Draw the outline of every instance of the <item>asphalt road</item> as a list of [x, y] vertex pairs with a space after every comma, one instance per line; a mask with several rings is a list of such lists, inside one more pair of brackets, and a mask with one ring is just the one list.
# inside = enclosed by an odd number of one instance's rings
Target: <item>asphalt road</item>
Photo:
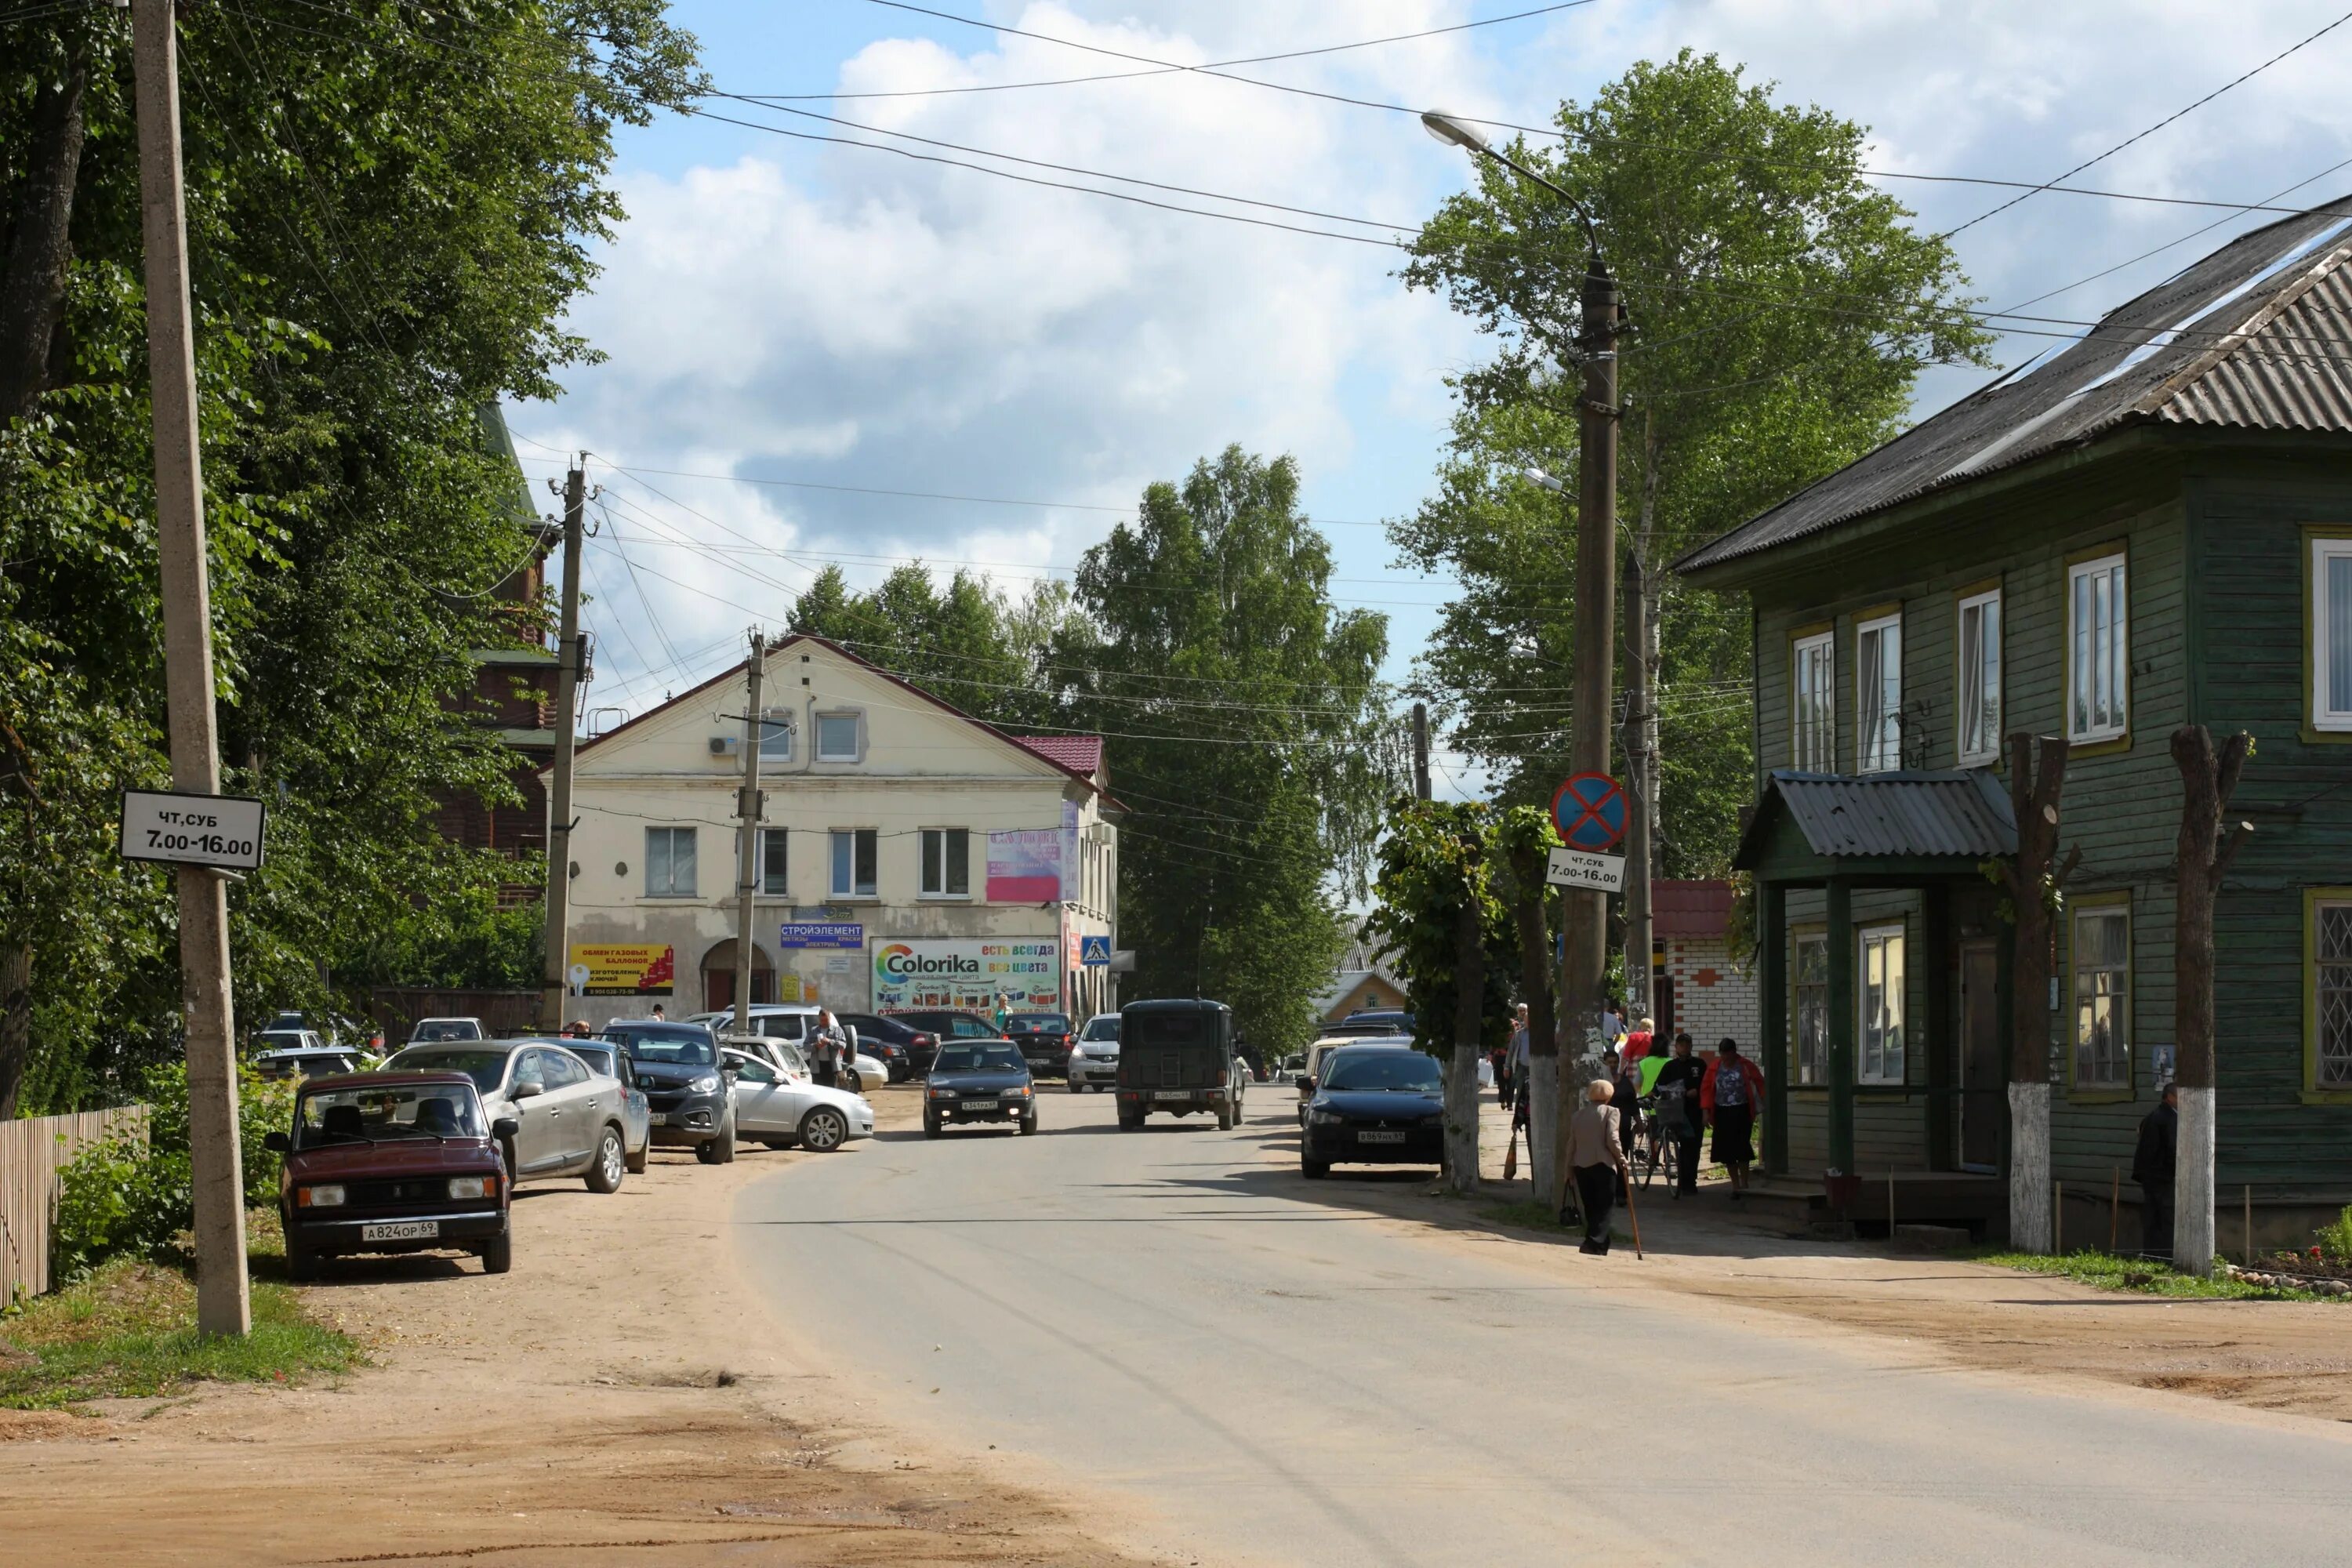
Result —
[[1140, 1135], [1118, 1132], [1108, 1096], [1045, 1093], [1040, 1136], [900, 1134], [792, 1167], [746, 1190], [736, 1213], [758, 1284], [794, 1322], [854, 1324], [879, 1414], [951, 1447], [1020, 1452], [1083, 1507], [1094, 1498], [1120, 1538], [1212, 1564], [1832, 1563], [2341, 1563], [2351, 1558], [2352, 1443], [2330, 1426], [2250, 1414], [2210, 1402], [1944, 1369], [1900, 1343], [1624, 1288], [1609, 1270], [1548, 1249], [1466, 1240], [1350, 1206], [1368, 1177], [1307, 1184], [1297, 1174], [1287, 1087], [1261, 1085], [1242, 1129], [1156, 1120]]

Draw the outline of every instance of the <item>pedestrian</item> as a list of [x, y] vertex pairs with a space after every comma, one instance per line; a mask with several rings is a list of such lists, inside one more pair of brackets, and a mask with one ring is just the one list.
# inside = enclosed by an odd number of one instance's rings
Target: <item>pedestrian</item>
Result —
[[817, 1016], [817, 1026], [810, 1041], [814, 1056], [812, 1075], [815, 1084], [829, 1088], [837, 1087], [840, 1068], [845, 1045], [841, 1030], [830, 1010], [821, 1007]]
[[667, 1022], [666, 1009], [663, 1004], [657, 1003], [653, 1005], [651, 1013], [651, 1020], [655, 1022]]
[[1677, 1152], [1676, 1199], [1695, 1193], [1703, 1139], [1699, 1117], [1700, 1088], [1706, 1074], [1705, 1065], [1694, 1055], [1694, 1044], [1688, 1031], [1678, 1031], [1674, 1039], [1671, 1058], [1660, 1070], [1654, 1083], [1653, 1133], [1672, 1141]]
[[1643, 1064], [1634, 1048], [1634, 1040], [1640, 1037], [1646, 1045], [1647, 1036], [1629, 1035], [1619, 1054], [1614, 1071], [1612, 1106], [1618, 1112], [1621, 1143], [1629, 1160], [1633, 1152], [1635, 1141], [1643, 1119]]
[[1605, 1003], [1600, 1023], [1600, 1052], [1605, 1054], [1614, 1049], [1617, 1042], [1626, 1032], [1619, 1003], [1613, 998]]
[[1626, 1061], [1638, 1061], [1650, 1054], [1654, 1047], [1654, 1020], [1643, 1016], [1627, 1034], [1621, 1056], [1621, 1066]]
[[567, 1037], [586, 1039], [592, 1037], [592, 1031], [588, 1021], [583, 1019], [575, 1019], [566, 1026], [564, 1033]]
[[1751, 1136], [1755, 1120], [1763, 1106], [1764, 1079], [1753, 1063], [1741, 1057], [1737, 1041], [1727, 1037], [1719, 1041], [1717, 1058], [1706, 1069], [1700, 1087], [1700, 1100], [1707, 1124], [1714, 1129], [1713, 1158], [1728, 1171], [1734, 1202], [1747, 1190], [1748, 1168], [1754, 1158]]
[[1584, 1103], [1570, 1119], [1567, 1155], [1586, 1226], [1580, 1252], [1604, 1257], [1610, 1250], [1610, 1223], [1619, 1184], [1627, 1168], [1618, 1132], [1619, 1111], [1611, 1103], [1614, 1090], [1607, 1079], [1596, 1079], [1588, 1086]]
[[2158, 1104], [2141, 1121], [2131, 1174], [2141, 1189], [2142, 1256], [2169, 1260], [2174, 1251], [2175, 1191], [2179, 1134], [2177, 1085], [2168, 1082], [2161, 1088]]
[[1514, 1026], [1496, 1076], [1500, 1102], [1507, 1110], [1513, 1109], [1523, 1093], [1531, 1051], [1528, 1004], [1521, 1003], [1516, 1007]]

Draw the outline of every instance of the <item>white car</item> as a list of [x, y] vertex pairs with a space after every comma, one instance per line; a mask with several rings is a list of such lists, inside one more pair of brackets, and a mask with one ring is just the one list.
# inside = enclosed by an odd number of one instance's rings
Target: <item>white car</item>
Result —
[[420, 1019], [415, 1025], [407, 1043], [413, 1045], [485, 1040], [490, 1037], [479, 1018], [467, 1017], [438, 1017]]
[[722, 1064], [734, 1071], [730, 1092], [739, 1136], [779, 1150], [796, 1144], [817, 1152], [832, 1152], [852, 1140], [872, 1137], [875, 1117], [870, 1104], [856, 1093], [820, 1086], [761, 1054], [730, 1048], [721, 1050]]
[[[749, 1010], [750, 1036], [732, 1034], [733, 1013], [730, 1009], [696, 1014], [687, 1021], [704, 1024], [720, 1036], [724, 1044], [740, 1048], [755, 1049], [759, 1039], [791, 1042], [805, 1049], [805, 1040], [814, 1029], [819, 1008], [812, 1004], [754, 1004]], [[841, 1025], [851, 1047], [852, 1058], [845, 1066], [842, 1086], [854, 1093], [890, 1081], [886, 1062], [859, 1049], [856, 1027]]]
[[1069, 1092], [1077, 1093], [1086, 1089], [1117, 1086], [1119, 1059], [1119, 1013], [1097, 1014], [1087, 1019], [1071, 1050], [1066, 1075]]

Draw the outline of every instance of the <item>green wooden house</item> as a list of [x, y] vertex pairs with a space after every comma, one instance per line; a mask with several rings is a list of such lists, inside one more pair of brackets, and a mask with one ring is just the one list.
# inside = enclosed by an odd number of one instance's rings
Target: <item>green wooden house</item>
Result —
[[1790, 1173], [2000, 1172], [2007, 1158], [2008, 931], [1981, 862], [2014, 847], [2002, 737], [2021, 730], [2071, 740], [2061, 844], [2082, 849], [2053, 953], [2051, 1173], [2083, 1209], [2062, 1218], [2069, 1237], [2105, 1240], [2111, 1182], [2128, 1204], [2135, 1130], [2169, 1072], [2173, 1037], [2173, 851], [2182, 796], [2168, 739], [2185, 721], [2252, 732], [2258, 746], [2231, 812], [2257, 829], [2225, 881], [2218, 910], [2217, 1188], [2231, 1249], [2249, 1193], [2259, 1235], [2291, 1242], [2352, 1199], [2352, 197], [2247, 234], [2115, 311], [2093, 329], [1684, 558], [1677, 568], [1699, 586], [1746, 592], [1752, 605], [1758, 802], [1739, 854], [1759, 888], [1768, 1168]]

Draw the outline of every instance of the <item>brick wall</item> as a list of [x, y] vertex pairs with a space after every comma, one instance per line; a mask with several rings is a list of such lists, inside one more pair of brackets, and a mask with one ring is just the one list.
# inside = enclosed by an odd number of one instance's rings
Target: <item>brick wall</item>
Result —
[[1674, 987], [1675, 1027], [1689, 1032], [1697, 1048], [1705, 1051], [1727, 1035], [1738, 1040], [1745, 1052], [1754, 1057], [1760, 1048], [1757, 977], [1743, 973], [1730, 962], [1725, 938], [1664, 938], [1665, 967]]

